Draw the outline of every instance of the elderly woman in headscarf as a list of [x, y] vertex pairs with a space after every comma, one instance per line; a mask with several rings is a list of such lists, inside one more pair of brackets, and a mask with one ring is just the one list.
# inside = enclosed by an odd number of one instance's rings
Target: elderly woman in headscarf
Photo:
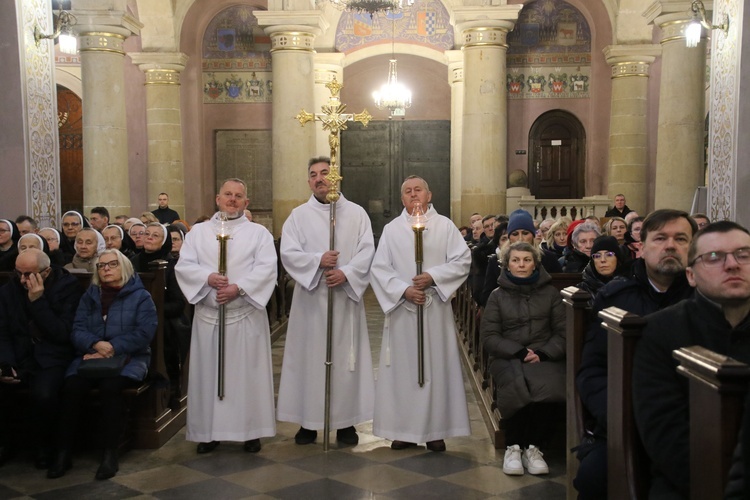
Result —
[[15, 269], [15, 260], [18, 254], [17, 243], [21, 236], [15, 222], [8, 219], [0, 219], [0, 271], [11, 271]]
[[57, 229], [50, 227], [39, 229], [38, 235], [42, 237], [47, 242], [49, 250], [49, 257], [53, 266], [62, 267], [67, 263], [64, 255], [60, 249], [60, 245], [61, 237], [60, 233]]
[[179, 259], [179, 254], [183, 243], [185, 238], [185, 232], [180, 226], [175, 224], [172, 224], [166, 227], [170, 235], [170, 239], [172, 240], [172, 249], [171, 254], [175, 261]]
[[128, 232], [130, 236], [133, 240], [135, 244], [135, 253], [138, 253], [142, 251], [145, 237], [146, 229], [146, 225], [139, 221], [131, 225], [131, 226]]
[[65, 265], [64, 268], [71, 272], [87, 272], [94, 273], [96, 270], [96, 258], [106, 247], [103, 237], [99, 232], [91, 228], [84, 228], [79, 231], [75, 239], [75, 246], [76, 252], [71, 262]]
[[171, 406], [177, 405], [180, 394], [181, 368], [187, 358], [189, 348], [191, 327], [185, 312], [185, 300], [177, 281], [174, 269], [176, 262], [171, 256], [172, 246], [172, 240], [166, 227], [157, 222], [147, 224], [143, 242], [143, 251], [136, 254], [130, 259], [136, 272], [147, 272], [151, 270], [149, 264], [156, 260], [163, 260], [167, 262], [166, 276], [166, 287], [164, 301], [165, 333], [165, 359], [172, 395]]
[[105, 241], [106, 247], [108, 249], [116, 249], [121, 251], [126, 257], [131, 258], [135, 253], [135, 243], [126, 231], [123, 230], [120, 226], [112, 224], [105, 227], [102, 231], [102, 235]]
[[84, 228], [91, 228], [87, 218], [76, 211], [71, 211], [64, 212], [62, 219], [62, 225], [63, 233], [60, 242], [60, 249], [65, 259], [66, 264], [71, 262], [76, 252], [75, 248], [76, 236], [79, 231]]

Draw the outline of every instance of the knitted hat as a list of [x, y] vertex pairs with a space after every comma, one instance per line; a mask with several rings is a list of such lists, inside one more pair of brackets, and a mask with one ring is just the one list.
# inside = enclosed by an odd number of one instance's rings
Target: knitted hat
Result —
[[591, 255], [598, 252], [603, 251], [610, 251], [614, 252], [619, 261], [620, 257], [620, 253], [619, 246], [615, 237], [603, 235], [596, 238], [591, 249]]
[[522, 209], [518, 209], [511, 213], [507, 229], [507, 234], [510, 234], [517, 230], [521, 229], [526, 230], [534, 234], [536, 231], [531, 215], [526, 211]]
[[567, 246], [572, 248], [573, 244], [572, 243], [572, 235], [575, 228], [579, 225], [585, 222], [585, 220], [583, 219], [579, 219], [574, 221], [569, 225], [568, 224], [567, 233]]

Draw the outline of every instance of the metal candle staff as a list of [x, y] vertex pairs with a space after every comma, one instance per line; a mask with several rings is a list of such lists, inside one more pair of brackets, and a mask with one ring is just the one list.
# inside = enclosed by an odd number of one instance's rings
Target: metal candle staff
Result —
[[[225, 395], [224, 385], [225, 365], [225, 333], [226, 313], [225, 304], [219, 304], [219, 314], [218, 351], [218, 385], [217, 392], [219, 400], [223, 400]], [[226, 214], [222, 212], [219, 216], [218, 228], [216, 237], [219, 242], [219, 256], [218, 273], [223, 276], [226, 276], [227, 268], [227, 241], [231, 238], [227, 223], [227, 218]]]
[[[342, 85], [334, 78], [326, 86], [329, 90], [331, 95], [327, 104], [322, 106], [323, 114], [312, 114], [303, 110], [295, 117], [303, 127], [308, 121], [322, 121], [323, 129], [329, 131], [330, 163], [329, 173], [326, 178], [330, 185], [327, 196], [330, 206], [329, 224], [330, 228], [330, 250], [335, 250], [335, 237], [336, 203], [340, 197], [339, 184], [342, 179], [339, 173], [338, 164], [338, 154], [340, 142], [339, 135], [342, 130], [347, 130], [347, 121], [359, 121], [366, 127], [372, 118], [365, 108], [361, 114], [345, 114], [346, 105], [341, 103], [339, 95]], [[331, 384], [333, 320], [333, 288], [328, 288], [325, 376], [324, 444], [324, 451], [329, 450]]]
[[[421, 204], [416, 202], [411, 217], [412, 228], [415, 236], [415, 252], [416, 272], [418, 276], [422, 273], [423, 253], [423, 234], [425, 227], [425, 216]], [[424, 326], [423, 322], [424, 312], [422, 304], [417, 304], [417, 337], [418, 359], [418, 383], [420, 387], [424, 387]]]

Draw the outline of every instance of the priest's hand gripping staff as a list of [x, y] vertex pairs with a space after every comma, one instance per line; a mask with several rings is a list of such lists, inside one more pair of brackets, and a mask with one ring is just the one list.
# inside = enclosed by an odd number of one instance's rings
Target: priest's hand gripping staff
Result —
[[[226, 304], [219, 304], [218, 361], [218, 374], [217, 378], [218, 382], [217, 394], [219, 399], [223, 401], [225, 394], [224, 386], [225, 364], [225, 324]], [[227, 271], [226, 267], [227, 257], [227, 242], [231, 237], [227, 221], [227, 214], [221, 211], [216, 229], [216, 237], [219, 242], [219, 254], [218, 273], [225, 277]]]
[[[416, 203], [410, 218], [415, 238], [415, 251], [416, 273], [418, 275], [422, 274], [423, 252], [423, 234], [425, 227], [426, 218], [422, 208], [421, 203]], [[420, 387], [424, 387], [424, 331], [423, 326], [424, 306], [421, 304], [417, 304], [417, 331], [418, 365], [418, 383]]]
[[[308, 121], [319, 121], [323, 123], [323, 129], [329, 132], [328, 143], [329, 141], [331, 163], [329, 173], [326, 177], [330, 185], [327, 197], [330, 207], [329, 225], [330, 229], [330, 250], [335, 250], [335, 236], [336, 204], [340, 197], [339, 184], [343, 178], [339, 175], [338, 158], [340, 142], [340, 132], [347, 129], [346, 122], [351, 121], [359, 121], [366, 127], [372, 118], [366, 108], [361, 114], [345, 114], [346, 106], [340, 102], [339, 94], [343, 85], [338, 83], [335, 77], [326, 86], [329, 90], [331, 95], [327, 104], [321, 107], [323, 114], [312, 114], [303, 110], [295, 117], [303, 127]], [[325, 365], [325, 404], [324, 427], [324, 450], [328, 452], [329, 448], [332, 352], [333, 320], [333, 288], [328, 288], [327, 318], [326, 356]]]

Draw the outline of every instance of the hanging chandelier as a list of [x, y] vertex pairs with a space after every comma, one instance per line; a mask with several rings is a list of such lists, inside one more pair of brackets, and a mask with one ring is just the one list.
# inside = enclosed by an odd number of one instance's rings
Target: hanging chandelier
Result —
[[388, 78], [387, 82], [381, 86], [380, 90], [373, 92], [372, 96], [378, 109], [388, 109], [391, 117], [396, 116], [405, 116], [405, 109], [410, 107], [412, 102], [412, 94], [406, 87], [398, 83], [397, 74], [397, 60], [394, 58], [390, 59]]
[[412, 6], [415, 0], [326, 0], [335, 8], [344, 11], [344, 10], [356, 12], [366, 12], [371, 16], [379, 12], [384, 12], [401, 10], [406, 6]]

